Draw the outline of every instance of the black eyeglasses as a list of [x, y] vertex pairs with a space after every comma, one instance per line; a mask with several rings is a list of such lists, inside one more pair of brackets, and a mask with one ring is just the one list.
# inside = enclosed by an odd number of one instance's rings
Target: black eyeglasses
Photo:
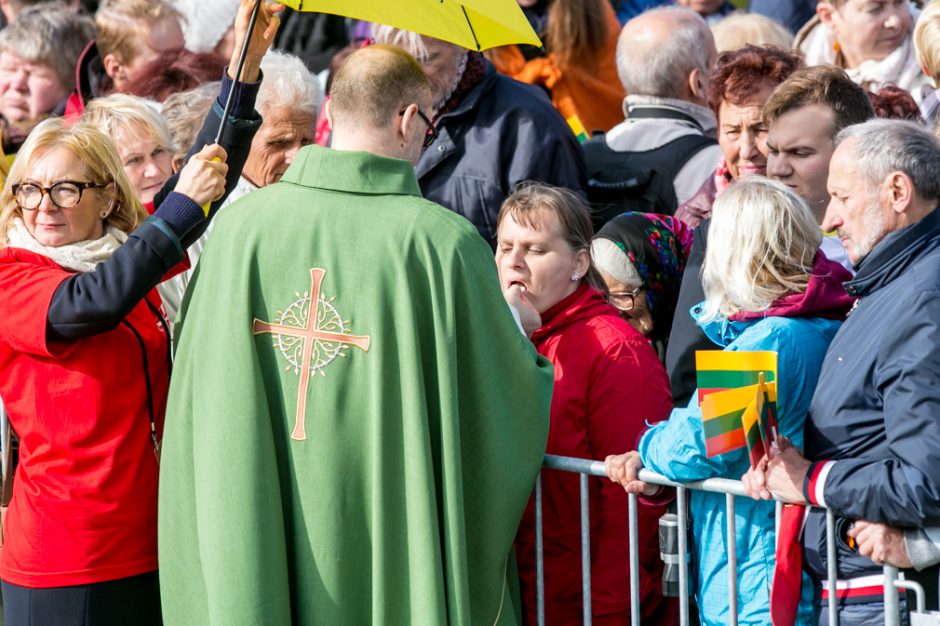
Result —
[[[423, 144], [423, 147], [429, 147], [437, 138], [439, 134], [438, 131], [430, 119], [419, 109], [417, 109], [417, 113], [427, 126], [428, 128]], [[407, 109], [400, 111], [399, 115], [403, 116]]]
[[81, 200], [84, 190], [91, 188], [95, 189], [105, 187], [107, 184], [66, 180], [55, 182], [50, 187], [45, 187], [33, 182], [22, 182], [14, 184], [11, 188], [16, 201], [22, 209], [31, 210], [37, 209], [42, 202], [44, 196], [48, 194], [53, 204], [58, 208], [65, 209], [76, 206]]
[[643, 289], [642, 287], [638, 287], [631, 292], [610, 292], [608, 295], [608, 301], [616, 308], [621, 311], [626, 312], [633, 311], [635, 304], [635, 298]]

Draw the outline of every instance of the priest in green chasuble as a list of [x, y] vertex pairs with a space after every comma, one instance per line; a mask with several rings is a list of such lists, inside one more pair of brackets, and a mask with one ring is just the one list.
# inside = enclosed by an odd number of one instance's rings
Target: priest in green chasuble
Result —
[[396, 48], [375, 46], [353, 53], [335, 78], [329, 112], [334, 128], [333, 148], [304, 147], [279, 183], [254, 191], [218, 216], [181, 311], [162, 456], [159, 514], [160, 582], [166, 624], [484, 625], [515, 624], [519, 618], [511, 545], [545, 450], [553, 378], [551, 368], [517, 327], [502, 297], [491, 250], [464, 218], [421, 198], [413, 168], [430, 127], [431, 91], [417, 62]]

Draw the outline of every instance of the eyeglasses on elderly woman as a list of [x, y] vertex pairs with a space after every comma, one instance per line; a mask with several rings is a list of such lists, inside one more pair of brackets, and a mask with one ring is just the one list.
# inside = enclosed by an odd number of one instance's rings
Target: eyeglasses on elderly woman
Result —
[[609, 303], [622, 312], [628, 312], [633, 310], [635, 305], [635, 299], [643, 289], [641, 285], [632, 291], [626, 292], [610, 292], [607, 297]]
[[58, 181], [47, 187], [29, 181], [17, 183], [11, 187], [15, 200], [22, 209], [31, 210], [37, 209], [40, 205], [44, 196], [48, 194], [53, 204], [60, 209], [75, 207], [81, 200], [84, 191], [89, 188], [98, 189], [106, 186], [108, 184], [78, 181], [65, 180]]

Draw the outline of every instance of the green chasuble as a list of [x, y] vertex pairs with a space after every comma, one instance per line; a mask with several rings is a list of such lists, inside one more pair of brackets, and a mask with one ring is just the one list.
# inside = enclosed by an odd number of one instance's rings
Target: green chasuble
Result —
[[551, 367], [517, 328], [502, 296], [491, 251], [470, 222], [422, 198], [411, 166], [403, 161], [312, 146], [302, 150], [280, 183], [254, 191], [219, 215], [182, 308], [163, 446], [159, 506], [160, 579], [165, 622], [179, 625], [363, 624], [514, 624], [517, 620], [512, 543], [544, 454], [553, 381]]

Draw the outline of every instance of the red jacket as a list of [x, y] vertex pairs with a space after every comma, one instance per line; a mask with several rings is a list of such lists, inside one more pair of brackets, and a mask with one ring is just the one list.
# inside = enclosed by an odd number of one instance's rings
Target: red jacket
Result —
[[6, 520], [5, 542], [0, 557], [0, 578], [16, 585], [39, 588], [95, 583], [157, 570], [156, 523], [158, 465], [151, 435], [151, 415], [161, 436], [169, 379], [169, 342], [156, 313], [162, 305], [155, 289], [132, 309], [115, 329], [67, 343], [47, 341], [47, 315], [54, 291], [71, 274], [46, 257], [21, 249], [0, 249], [0, 299], [3, 303], [0, 327], [0, 391], [14, 429], [20, 438], [19, 460], [11, 505]]
[[[598, 291], [585, 285], [543, 315], [543, 326], [531, 337], [539, 353], [550, 359], [555, 367], [555, 381], [546, 453], [597, 460], [634, 449], [647, 421], [656, 422], [668, 417], [672, 404], [666, 373], [646, 339], [619, 316]], [[546, 624], [581, 624], [581, 584], [579, 475], [546, 470], [542, 475]], [[621, 614], [629, 620], [629, 560], [627, 496], [622, 487], [604, 479], [592, 478], [590, 488], [592, 587], [592, 608], [595, 615]], [[662, 565], [658, 553], [658, 519], [665, 511], [665, 506], [639, 505], [639, 532], [642, 612], [645, 618], [662, 609], [661, 586]], [[517, 535], [516, 549], [527, 623], [536, 624], [534, 506], [531, 500]]]

